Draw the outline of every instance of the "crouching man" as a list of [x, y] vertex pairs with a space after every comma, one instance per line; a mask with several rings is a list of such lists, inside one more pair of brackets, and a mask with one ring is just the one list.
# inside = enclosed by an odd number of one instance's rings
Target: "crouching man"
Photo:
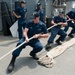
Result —
[[71, 32], [67, 35], [71, 38], [74, 38], [74, 35], [72, 34], [75, 34], [75, 11], [69, 11], [66, 15], [66, 16], [69, 21], [67, 23], [69, 24], [65, 27], [64, 31], [67, 32], [70, 26], [72, 28]]
[[55, 38], [57, 34], [61, 36], [56, 40], [56, 43], [59, 45], [61, 45], [61, 41], [65, 41], [63, 40], [65, 39], [67, 35], [65, 31], [60, 28], [63, 26], [67, 26], [67, 23], [64, 17], [64, 12], [62, 11], [63, 12], [59, 12], [59, 15], [54, 17], [51, 22], [52, 25], [58, 24], [58, 25], [52, 28], [51, 31], [51, 36], [49, 38], [45, 48], [47, 49], [45, 50], [49, 50], [51, 47], [51, 43], [53, 43]]
[[[34, 57], [32, 58], [38, 60], [39, 59], [36, 54], [36, 53], [40, 52], [43, 48], [42, 44], [41, 43], [38, 39], [41, 38], [47, 38], [48, 36], [48, 32], [45, 24], [43, 23], [39, 20], [40, 18], [40, 17], [39, 13], [35, 12], [34, 12], [33, 16], [34, 16], [33, 20], [29, 21], [27, 24], [23, 34], [24, 34], [24, 37], [21, 39], [17, 45], [17, 46], [24, 42], [24, 41], [28, 42], [26, 43], [17, 49], [13, 51], [12, 56], [12, 58], [9, 65], [7, 69], [8, 72], [11, 73], [13, 71], [16, 58], [20, 55], [20, 53], [22, 50], [24, 48], [28, 45], [32, 47], [34, 49], [30, 52], [30, 56]], [[33, 37], [35, 38], [29, 41], [29, 37], [30, 38]], [[39, 36], [39, 34], [40, 34], [40, 35]]]

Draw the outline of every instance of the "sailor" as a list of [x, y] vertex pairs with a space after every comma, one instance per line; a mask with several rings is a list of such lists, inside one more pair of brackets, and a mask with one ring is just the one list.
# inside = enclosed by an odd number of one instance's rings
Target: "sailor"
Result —
[[71, 32], [67, 35], [71, 38], [74, 38], [74, 35], [73, 35], [75, 32], [75, 21], [74, 23], [75, 19], [75, 11], [71, 10], [73, 11], [70, 11], [66, 14], [67, 20], [71, 20], [67, 22], [69, 24], [65, 27], [64, 31], [67, 32], [70, 26], [72, 28]]
[[67, 35], [65, 31], [60, 28], [63, 26], [67, 26], [67, 23], [64, 17], [62, 16], [64, 16], [64, 12], [63, 11], [59, 12], [59, 15], [58, 16], [54, 16], [54, 17], [51, 22], [52, 25], [58, 24], [58, 25], [52, 28], [51, 31], [51, 36], [49, 38], [45, 48], [47, 49], [45, 50], [49, 50], [51, 47], [51, 43], [53, 43], [55, 38], [57, 34], [61, 36], [56, 40], [56, 43], [59, 45], [63, 44], [61, 42], [62, 40], [63, 42], [66, 36]]
[[[24, 48], [28, 45], [32, 47], [33, 48], [31, 52], [30, 51], [30, 55], [33, 59], [38, 60], [39, 59], [36, 54], [42, 50], [43, 48], [42, 44], [41, 43], [38, 39], [41, 38], [47, 38], [48, 36], [48, 32], [45, 24], [39, 20], [40, 18], [40, 16], [38, 12], [34, 12], [33, 16], [34, 14], [34, 16], [33, 20], [30, 20], [27, 24], [23, 34], [25, 36], [22, 38], [21, 39], [18, 43], [17, 46], [24, 42], [24, 41], [28, 42], [26, 43], [17, 49], [13, 51], [12, 56], [11, 62], [10, 63], [7, 69], [8, 72], [12, 72], [13, 71], [16, 58], [20, 55], [20, 53], [22, 50]], [[35, 38], [29, 41], [29, 37], [30, 38], [33, 37]]]
[[41, 3], [38, 2], [37, 4], [37, 8], [34, 10], [40, 14], [40, 19], [44, 24], [45, 22], [45, 18], [44, 9], [43, 11]]
[[23, 29], [25, 28], [26, 22], [26, 18], [27, 8], [25, 7], [26, 3], [25, 1], [21, 1], [21, 6], [16, 8], [14, 12], [13, 10], [13, 13], [18, 20], [18, 31], [19, 39], [21, 39], [23, 35]]

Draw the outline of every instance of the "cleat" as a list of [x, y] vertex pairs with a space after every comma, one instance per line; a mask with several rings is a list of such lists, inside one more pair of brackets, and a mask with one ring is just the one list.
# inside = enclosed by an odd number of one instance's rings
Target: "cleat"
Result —
[[51, 46], [50, 43], [46, 44], [45, 48], [48, 52], [49, 50], [51, 47]]
[[39, 59], [35, 53], [30, 52], [30, 57], [31, 55], [33, 59], [38, 60]]
[[75, 37], [71, 34], [67, 35], [71, 38], [73, 38]]
[[56, 43], [59, 45], [63, 44], [58, 40], [56, 40]]

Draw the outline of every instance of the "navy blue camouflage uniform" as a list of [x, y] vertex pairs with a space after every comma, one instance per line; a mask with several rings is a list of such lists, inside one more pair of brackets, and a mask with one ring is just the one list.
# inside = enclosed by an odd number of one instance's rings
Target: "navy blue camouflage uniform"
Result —
[[[53, 43], [54, 42], [54, 38], [55, 38], [57, 34], [61, 36], [59, 37], [58, 40], [63, 41], [64, 41], [65, 38], [67, 34], [66, 34], [64, 30], [61, 29], [61, 25], [60, 25], [53, 27], [51, 30], [51, 35], [48, 40], [48, 43]], [[66, 20], [63, 18], [58, 17], [60, 16], [55, 16], [53, 19], [53, 20], [55, 23], [64, 22], [65, 24]]]
[[[69, 24], [65, 27], [64, 31], [67, 32], [70, 26], [72, 29], [70, 33], [70, 35], [74, 34], [75, 32], [75, 23], [71, 23], [73, 22], [71, 21], [66, 22]], [[71, 11], [66, 14], [70, 19], [74, 19], [75, 21], [75, 11]], [[68, 18], [67, 19], [68, 21]]]
[[[34, 35], [37, 34], [44, 32], [42, 33], [47, 33], [48, 32], [45, 24], [40, 21], [38, 24], [34, 24], [34, 22], [32, 20], [28, 22], [26, 26], [27, 29], [29, 29], [27, 34], [29, 39], [30, 38]], [[22, 46], [14, 51], [12, 54], [13, 55], [17, 57], [18, 55], [19, 57], [19, 55], [23, 48], [24, 48], [28, 45], [32, 47], [34, 49], [30, 52], [35, 53], [36, 53], [42, 50], [43, 48], [43, 47], [39, 40], [37, 39], [33, 39], [31, 40], [27, 43], [26, 43]], [[17, 46], [24, 42], [25, 40], [24, 36], [19, 42], [17, 45]]]
[[26, 19], [25, 14], [26, 16], [27, 8], [26, 7], [22, 8], [21, 6], [19, 7], [17, 7], [14, 12], [18, 15], [22, 17], [18, 19], [18, 31], [19, 39], [21, 39], [23, 35], [22, 28], [24, 29], [26, 24]]
[[42, 9], [40, 10], [36, 9], [35, 12], [38, 12], [40, 16], [40, 22], [41, 20], [44, 24], [45, 22], [45, 17], [44, 10]]

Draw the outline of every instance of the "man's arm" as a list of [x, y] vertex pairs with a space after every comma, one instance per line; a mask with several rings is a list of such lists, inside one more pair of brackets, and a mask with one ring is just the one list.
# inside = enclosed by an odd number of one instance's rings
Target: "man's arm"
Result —
[[26, 40], [26, 42], [30, 42], [29, 41], [27, 33], [29, 29], [27, 28], [26, 27], [23, 33], [24, 36]]
[[40, 32], [40, 34], [36, 34], [32, 37], [37, 38], [46, 38], [50, 35], [47, 33], [41, 34]]
[[[58, 25], [67, 26], [67, 23], [65, 19], [64, 18], [64, 22], [61, 22], [57, 23]], [[55, 25], [56, 24], [53, 19], [51, 22], [52, 25]]]
[[49, 34], [47, 32], [46, 34], [42, 34], [38, 37], [41, 38], [48, 38]]
[[53, 19], [51, 22], [52, 25], [55, 25], [56, 24]]
[[27, 12], [25, 13], [25, 17], [26, 19]]
[[13, 10], [13, 15], [17, 18], [21, 18], [21, 16], [16, 14]]
[[65, 16], [67, 17], [65, 18], [70, 19], [68, 15]]
[[26, 10], [25, 17], [26, 19], [27, 11], [27, 7]]
[[66, 17], [70, 22], [71, 20], [73, 24], [75, 21], [74, 19], [71, 19], [67, 14]]
[[62, 22], [62, 26], [67, 26], [67, 22], [63, 23]]

